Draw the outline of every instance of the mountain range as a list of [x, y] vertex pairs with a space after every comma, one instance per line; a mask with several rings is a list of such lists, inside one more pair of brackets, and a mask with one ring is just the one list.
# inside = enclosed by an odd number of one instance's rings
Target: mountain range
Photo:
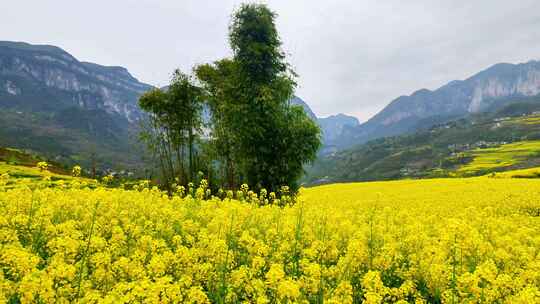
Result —
[[360, 123], [356, 117], [346, 115], [342, 113], [325, 117], [317, 117], [307, 103], [296, 95], [291, 101], [291, 103], [302, 107], [307, 115], [315, 121], [317, 122], [320, 127], [322, 132], [323, 148], [322, 152], [334, 151], [339, 144], [339, 140], [343, 137], [346, 137], [346, 130], [349, 128], [359, 127]]
[[102, 110], [110, 114], [117, 114], [132, 122], [140, 118], [141, 113], [137, 105], [137, 101], [140, 94], [150, 89], [151, 86], [140, 82], [136, 79], [123, 67], [109, 67], [87, 62], [81, 62], [71, 55], [58, 47], [45, 45], [33, 45], [17, 42], [0, 42], [0, 105], [4, 108], [16, 108], [22, 110], [43, 111], [48, 112], [73, 107], [86, 110]]
[[382, 180], [392, 180], [404, 178], [424, 178], [484, 175], [507, 170], [534, 168], [540, 166], [540, 96], [532, 98], [518, 99], [496, 111], [478, 113], [462, 118], [433, 126], [428, 129], [419, 130], [414, 133], [376, 139], [360, 145], [326, 155], [321, 155], [314, 163], [307, 167], [303, 182], [309, 185], [327, 183]]
[[[89, 154], [105, 167], [121, 164], [131, 167], [136, 165], [140, 161], [133, 151], [137, 137], [138, 122], [144, 114], [138, 106], [138, 96], [154, 87], [136, 80], [124, 67], [98, 65], [94, 63], [80, 61], [59, 47], [47, 45], [34, 45], [22, 42], [0, 41], [0, 110], [2, 114], [0, 121], [0, 145], [29, 149], [64, 162], [78, 162], [88, 158]], [[325, 118], [317, 118], [306, 102], [295, 96], [290, 103], [302, 106], [307, 114], [321, 125], [326, 146], [330, 146], [346, 126], [358, 126], [356, 118], [341, 114]]]
[[[3, 41], [0, 45], [0, 110], [2, 114], [0, 121], [0, 145], [29, 149], [42, 153], [59, 161], [78, 162], [92, 156], [105, 166], [117, 164], [136, 166], [141, 160], [134, 151], [137, 136], [138, 122], [143, 114], [137, 103], [139, 96], [154, 86], [138, 81], [124, 67], [106, 66], [77, 60], [74, 56], [55, 46]], [[411, 133], [476, 113], [494, 111], [519, 99], [533, 98], [540, 94], [540, 61], [531, 61], [521, 64], [497, 64], [466, 79], [453, 81], [435, 90], [420, 89], [409, 96], [401, 96], [392, 101], [380, 112], [363, 124], [354, 117], [340, 114], [318, 118], [306, 102], [296, 95], [290, 102], [303, 107], [306, 113], [321, 126], [324, 144], [321, 154], [326, 155], [383, 137]]]
[[137, 104], [138, 97], [152, 87], [137, 80], [124, 67], [109, 67], [81, 61], [58, 47], [45, 45], [30, 45], [25, 42], [0, 42], [0, 108], [2, 115], [0, 122], [0, 145], [28, 149], [62, 162], [71, 163], [92, 159], [103, 167], [110, 167], [116, 164], [135, 166], [141, 159], [134, 153], [125, 153], [133, 150], [138, 120], [143, 115]]
[[526, 63], [516, 64], [502, 63], [496, 64], [464, 80], [455, 80], [433, 91], [425, 89], [418, 90], [409, 96], [401, 96], [392, 101], [381, 111], [366, 122], [353, 128], [347, 128], [338, 140], [340, 149], [363, 143], [377, 138], [408, 133], [427, 128], [433, 125], [477, 113], [495, 111], [514, 101], [534, 97], [540, 95], [540, 61], [530, 61]]

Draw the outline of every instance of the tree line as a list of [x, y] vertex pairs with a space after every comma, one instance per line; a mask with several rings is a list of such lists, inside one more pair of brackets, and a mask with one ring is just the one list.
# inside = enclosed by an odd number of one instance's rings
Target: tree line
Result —
[[237, 189], [240, 184], [248, 184], [252, 189], [276, 192], [283, 186], [287, 186], [294, 192], [299, 188], [298, 181], [303, 173], [303, 165], [314, 160], [321, 145], [319, 126], [308, 117], [300, 106], [290, 104], [296, 87], [296, 74], [286, 60], [275, 24], [276, 14], [263, 4], [243, 4], [234, 12], [229, 28], [229, 40], [233, 56], [210, 63], [195, 66], [191, 74], [176, 70], [167, 89], [154, 89], [144, 94], [139, 101], [140, 107], [149, 114], [141, 137], [152, 151], [160, 170], [161, 183], [169, 187], [173, 184], [186, 185], [199, 179], [201, 173], [215, 186], [228, 189]]

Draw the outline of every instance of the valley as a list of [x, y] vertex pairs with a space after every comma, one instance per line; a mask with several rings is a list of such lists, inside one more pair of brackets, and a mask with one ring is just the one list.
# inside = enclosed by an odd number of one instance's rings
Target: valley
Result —
[[304, 181], [308, 184], [394, 179], [405, 178], [420, 178], [482, 175], [493, 172], [521, 168], [540, 166], [540, 150], [538, 145], [540, 138], [540, 125], [536, 111], [540, 106], [540, 102], [534, 103], [515, 103], [492, 113], [477, 114], [469, 117], [429, 127], [411, 134], [378, 139], [356, 147], [319, 158], [312, 166], [307, 168], [307, 176]]
[[259, 304], [454, 304], [461, 303], [540, 304], [540, 78], [538, 1], [271, 1], [117, 1], [3, 1], [0, 49], [0, 304], [44, 303]]

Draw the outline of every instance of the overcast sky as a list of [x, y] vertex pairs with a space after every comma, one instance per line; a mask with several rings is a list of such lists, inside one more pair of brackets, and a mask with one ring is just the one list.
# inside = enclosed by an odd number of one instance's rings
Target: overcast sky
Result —
[[[435, 89], [453, 79], [463, 79], [498, 62], [518, 63], [540, 58], [540, 0], [339, 0], [276, 0], [264, 2], [279, 14], [277, 24], [289, 62], [294, 66], [299, 76], [297, 95], [306, 100], [319, 117], [341, 112], [354, 115], [364, 121], [380, 110], [393, 99], [401, 95], [408, 95], [421, 88]], [[20, 0], [14, 1], [0, 0], [0, 39], [60, 46], [80, 60], [102, 64], [124, 66], [141, 81], [158, 86], [167, 84], [170, 74], [175, 67], [187, 70], [196, 64], [210, 62], [230, 55], [227, 38], [227, 29], [231, 13], [243, 1], [215, 0]]]

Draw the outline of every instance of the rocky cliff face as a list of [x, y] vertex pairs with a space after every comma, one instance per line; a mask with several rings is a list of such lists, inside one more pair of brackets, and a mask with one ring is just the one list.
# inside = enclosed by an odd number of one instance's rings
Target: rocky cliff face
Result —
[[108, 67], [80, 61], [61, 49], [53, 46], [43, 46], [12, 42], [0, 42], [0, 107], [14, 107], [23, 110], [36, 110], [55, 111], [71, 107], [78, 107], [82, 109], [101, 109], [111, 114], [117, 114], [132, 122], [138, 119], [141, 113], [137, 105], [137, 98], [144, 92], [152, 87], [140, 82], [129, 74], [127, 70], [121, 67]]
[[423, 89], [415, 92], [409, 96], [402, 96], [394, 100], [380, 112], [364, 124], [363, 124], [343, 135], [349, 138], [343, 141], [352, 144], [360, 143], [380, 137], [396, 135], [417, 130], [420, 126], [426, 127], [426, 120], [436, 123], [446, 120], [465, 116], [469, 114], [493, 110], [510, 103], [519, 98], [535, 96], [540, 94], [540, 61], [531, 61], [523, 64], [497, 64], [465, 80], [453, 81], [434, 91]]
[[535, 96], [540, 94], [540, 62], [536, 61], [531, 61], [527, 63], [517, 65], [503, 64], [497, 65], [473, 77], [468, 80], [473, 82], [472, 88], [472, 92], [467, 109], [468, 112], [478, 112], [484, 110], [489, 107], [490, 103], [494, 100], [511, 96], [524, 97]]
[[135, 150], [140, 144], [136, 142], [138, 121], [143, 115], [138, 106], [138, 97], [152, 86], [137, 81], [124, 67], [109, 67], [80, 61], [60, 48], [46, 45], [34, 45], [16, 42], [0, 42], [0, 145], [15, 147], [35, 151], [52, 159], [66, 163], [77, 163], [87, 167], [91, 155], [95, 155], [99, 167], [103, 169], [118, 166], [133, 168], [137, 166], [140, 160]]

